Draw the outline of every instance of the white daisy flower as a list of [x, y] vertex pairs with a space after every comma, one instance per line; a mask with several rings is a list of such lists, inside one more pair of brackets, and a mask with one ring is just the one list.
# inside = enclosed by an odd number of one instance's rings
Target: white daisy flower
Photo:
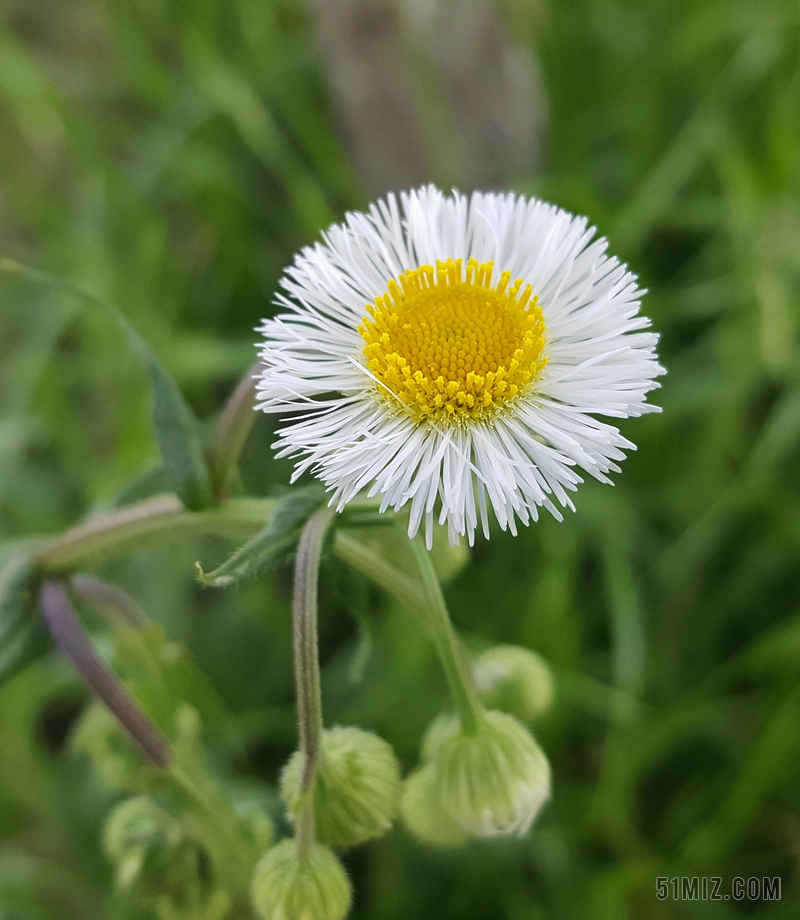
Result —
[[382, 496], [381, 510], [409, 506], [409, 535], [414, 536], [424, 518], [429, 547], [435, 515], [448, 526], [451, 543], [466, 534], [471, 544], [479, 521], [488, 538], [490, 506], [502, 529], [537, 520], [540, 505], [561, 520], [559, 506], [575, 509], [569, 494], [582, 481], [581, 470], [606, 483], [633, 444], [600, 417], [623, 418], [658, 410], [644, 401], [662, 370], [654, 350], [659, 336], [645, 330], [651, 322], [641, 315], [636, 278], [606, 248], [585, 220], [544, 202], [511, 194], [446, 195], [429, 186], [373, 203], [367, 213], [351, 213], [323, 234], [323, 242], [302, 250], [282, 279], [281, 314], [263, 322], [258, 408], [285, 417], [277, 440], [278, 455], [298, 458], [293, 480], [309, 469], [333, 492], [331, 502], [339, 511], [360, 491]]

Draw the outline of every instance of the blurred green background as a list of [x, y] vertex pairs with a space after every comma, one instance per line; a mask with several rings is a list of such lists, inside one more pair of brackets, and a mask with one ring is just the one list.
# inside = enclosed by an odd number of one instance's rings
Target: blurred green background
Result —
[[[356, 888], [356, 920], [485, 920], [797, 917], [800, 889], [800, 11], [796, 0], [460, 0], [316, 0], [2, 0], [0, 42], [0, 254], [84, 282], [118, 305], [151, 344], [208, 425], [254, 357], [254, 325], [269, 313], [278, 277], [298, 247], [376, 194], [432, 179], [445, 188], [511, 188], [586, 214], [649, 289], [644, 308], [662, 337], [663, 388], [653, 396], [664, 413], [623, 424], [637, 448], [610, 489], [590, 481], [577, 492], [577, 512], [561, 524], [546, 518], [514, 538], [499, 531], [475, 546], [471, 564], [447, 588], [453, 617], [473, 647], [507, 641], [534, 647], [551, 662], [560, 687], [556, 707], [535, 729], [554, 767], [553, 799], [527, 840], [478, 844], [448, 855], [424, 850], [401, 829], [345, 857]], [[108, 319], [64, 294], [0, 275], [0, 534], [3, 539], [60, 531], [102, 506], [157, 462], [146, 370]], [[0, 919], [77, 920], [118, 916], [99, 831], [114, 798], [69, 741], [88, 696], [69, 666], [53, 654], [33, 664], [0, 690]], [[225, 764], [230, 776], [271, 786], [295, 743], [287, 566], [228, 593], [199, 590], [192, 562], [219, 562], [232, 547], [209, 541], [98, 564], [94, 571], [126, 587], [205, 672], [245, 747]], [[322, 660], [327, 720], [371, 727], [393, 743], [406, 769], [416, 762], [419, 736], [445, 700], [444, 682], [428, 646], [380, 593], [328, 560], [322, 571]], [[656, 876], [736, 877], [782, 877], [782, 901], [657, 901]], [[289, 466], [271, 457], [272, 422], [261, 417], [245, 450], [241, 475], [248, 492], [261, 496], [288, 482]], [[358, 680], [352, 677], [360, 640], [352, 609], [372, 624], [372, 652]]]

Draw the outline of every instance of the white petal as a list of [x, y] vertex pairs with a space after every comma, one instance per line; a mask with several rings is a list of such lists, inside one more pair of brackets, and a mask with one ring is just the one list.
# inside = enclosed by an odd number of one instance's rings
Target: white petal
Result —
[[[585, 220], [539, 200], [508, 194], [446, 195], [428, 186], [375, 202], [366, 213], [347, 213], [344, 223], [330, 227], [319, 244], [303, 249], [285, 274], [276, 302], [282, 313], [260, 325], [262, 373], [258, 385], [258, 409], [284, 417], [277, 443], [278, 455], [296, 458], [295, 478], [308, 470], [326, 484], [339, 510], [361, 490], [382, 497], [381, 509], [409, 507], [409, 533], [414, 534], [424, 521], [429, 545], [435, 516], [447, 525], [452, 542], [465, 535], [472, 543], [477, 525], [489, 536], [489, 506], [502, 529], [537, 520], [540, 505], [561, 519], [560, 507], [574, 508], [571, 495], [582, 481], [579, 469], [606, 483], [633, 444], [600, 417], [623, 418], [658, 410], [645, 401], [663, 372], [655, 352], [658, 336], [646, 330], [650, 322], [639, 314], [641, 291], [624, 265], [606, 255], [607, 244]], [[450, 259], [493, 261], [496, 269], [531, 284], [544, 314], [547, 363], [530, 391], [490, 419], [449, 424], [417, 419], [382, 390], [367, 368], [359, 329], [368, 305], [386, 292], [388, 282], [409, 269]]]

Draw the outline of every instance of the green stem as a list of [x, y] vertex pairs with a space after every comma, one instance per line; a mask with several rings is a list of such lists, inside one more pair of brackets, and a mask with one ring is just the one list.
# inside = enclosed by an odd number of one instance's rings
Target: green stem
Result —
[[199, 512], [188, 511], [174, 494], [164, 494], [92, 519], [73, 528], [45, 545], [33, 557], [34, 564], [47, 573], [58, 573], [71, 570], [100, 554], [118, 554], [141, 545], [151, 547], [156, 538], [171, 540], [177, 534], [197, 534], [247, 538], [262, 528], [274, 509], [276, 502], [270, 499], [231, 499], [214, 508]]
[[297, 846], [301, 862], [307, 858], [315, 836], [313, 799], [315, 773], [318, 760], [322, 725], [322, 710], [318, 642], [317, 615], [318, 577], [323, 541], [334, 516], [333, 512], [326, 508], [318, 511], [308, 520], [303, 530], [298, 547], [295, 569], [293, 608], [294, 660], [297, 701], [299, 746], [303, 756], [300, 808], [297, 820]]
[[431, 633], [447, 677], [451, 692], [465, 732], [475, 732], [482, 718], [483, 708], [475, 691], [469, 666], [451, 622], [436, 574], [427, 550], [418, 538], [410, 542], [422, 579], [422, 588], [378, 553], [343, 531], [337, 529], [334, 550], [336, 556], [394, 595], [399, 601], [417, 614], [425, 628]]
[[390, 563], [380, 554], [348, 534], [337, 528], [334, 546], [334, 554], [340, 559], [392, 594], [404, 605], [416, 611], [420, 611], [424, 608], [425, 596], [414, 581]]
[[[235, 815], [226, 802], [221, 801], [218, 789], [203, 789], [210, 784], [206, 776], [199, 782], [179, 763], [173, 762], [168, 768], [171, 778], [188, 796], [197, 807], [203, 829], [202, 837], [216, 863], [229, 878], [234, 881], [240, 890], [246, 891], [252, 874], [252, 860], [235, 828]], [[200, 768], [193, 766], [195, 772]]]
[[450, 618], [440, 584], [422, 537], [418, 536], [411, 540], [411, 547], [420, 573], [425, 603], [425, 612], [461, 723], [462, 731], [467, 734], [476, 734], [483, 720], [484, 709], [477, 695], [470, 668]]

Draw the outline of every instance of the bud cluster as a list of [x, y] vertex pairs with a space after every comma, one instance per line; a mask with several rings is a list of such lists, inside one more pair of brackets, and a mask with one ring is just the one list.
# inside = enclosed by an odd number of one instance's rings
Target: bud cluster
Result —
[[400, 808], [406, 825], [422, 841], [435, 846], [459, 846], [470, 838], [526, 834], [550, 794], [550, 770], [548, 761], [530, 732], [511, 715], [495, 710], [483, 712], [475, 733], [465, 733], [456, 717], [442, 716], [433, 722], [423, 742], [423, 765], [408, 777], [404, 785]]
[[531, 734], [513, 716], [497, 711], [489, 711], [477, 734], [471, 735], [457, 731], [443, 741], [434, 757], [442, 806], [458, 825], [475, 836], [525, 835], [550, 794], [550, 768], [545, 756]]
[[350, 910], [351, 887], [344, 868], [330, 847], [349, 847], [382, 835], [390, 828], [398, 810], [401, 783], [399, 765], [390, 745], [374, 734], [351, 726], [322, 730], [310, 799], [302, 785], [305, 754], [297, 751], [282, 770], [280, 788], [291, 819], [298, 825], [303, 821], [303, 808], [313, 807], [314, 839], [303, 842], [301, 837], [284, 840], [266, 851], [257, 865], [252, 884], [252, 901], [257, 914], [264, 920], [342, 920]]

